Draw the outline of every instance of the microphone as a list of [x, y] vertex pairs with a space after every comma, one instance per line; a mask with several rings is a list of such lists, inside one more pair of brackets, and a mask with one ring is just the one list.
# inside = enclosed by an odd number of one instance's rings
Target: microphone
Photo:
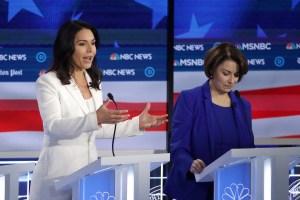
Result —
[[[115, 141], [116, 128], [117, 124], [115, 124], [114, 127], [114, 129], [112, 141], [112, 152], [113, 156], [115, 156], [114, 149], [114, 139]], [[110, 93], [107, 94], [107, 95], [110, 100], [112, 100], [117, 110], [118, 110], [118, 107], [116, 103], [112, 94]]]
[[247, 117], [245, 106], [241, 98], [240, 93], [238, 90], [235, 90], [234, 92], [236, 96], [237, 96], [241, 103], [243, 107], [244, 115], [246, 119], [247, 124], [250, 134], [251, 134], [250, 137], [254, 145], [254, 136], [251, 128], [250, 125], [249, 121]]
[[112, 100], [117, 110], [118, 110], [118, 107], [116, 103], [112, 94], [110, 93], [107, 94], [107, 95], [110, 100]]

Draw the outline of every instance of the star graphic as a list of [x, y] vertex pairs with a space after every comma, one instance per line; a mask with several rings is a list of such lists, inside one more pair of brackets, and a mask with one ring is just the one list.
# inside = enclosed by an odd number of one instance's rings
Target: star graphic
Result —
[[76, 8], [73, 12], [71, 19], [74, 20], [79, 20], [81, 16], [83, 13], [84, 12], [82, 12], [75, 14], [76, 12]]
[[[257, 38], [267, 38], [268, 36], [267, 35], [262, 28], [258, 25], [257, 26]], [[288, 36], [288, 34], [284, 33], [277, 36], [279, 38], [284, 38]]]
[[149, 0], [135, 0], [135, 2], [139, 3], [148, 7], [152, 9], [153, 10], [152, 23], [152, 28], [156, 28], [155, 27], [163, 17], [167, 16], [167, 0], [160, 0], [162, 1], [155, 0], [157, 1]]
[[190, 27], [188, 32], [187, 32], [183, 34], [177, 35], [176, 38], [204, 38], [204, 37], [212, 25], [214, 23], [209, 23], [199, 27], [197, 22], [196, 19], [195, 15], [193, 14], [191, 21]]
[[294, 9], [300, 1], [300, 0], [292, 0], [292, 9]]
[[9, 3], [8, 10], [8, 22], [23, 9], [33, 13], [39, 16], [43, 17], [42, 13], [40, 11], [36, 5], [33, 1], [34, 0], [5, 0]]
[[267, 38], [267, 36], [265, 32], [263, 30], [258, 24], [257, 26], [257, 37], [260, 38]]

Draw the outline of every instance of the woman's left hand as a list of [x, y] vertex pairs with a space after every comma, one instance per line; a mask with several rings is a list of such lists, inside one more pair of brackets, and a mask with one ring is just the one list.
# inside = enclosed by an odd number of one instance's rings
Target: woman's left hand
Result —
[[149, 114], [150, 107], [150, 103], [147, 103], [146, 107], [145, 108], [141, 114], [139, 116], [139, 128], [142, 129], [156, 127], [160, 126], [165, 123], [169, 121], [168, 120], [166, 117], [168, 116], [167, 114], [163, 115], [159, 115], [159, 116]]

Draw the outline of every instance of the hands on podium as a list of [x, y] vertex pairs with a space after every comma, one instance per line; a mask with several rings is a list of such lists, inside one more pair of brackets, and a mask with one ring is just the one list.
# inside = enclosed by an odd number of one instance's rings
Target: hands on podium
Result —
[[202, 160], [198, 159], [197, 159], [193, 161], [191, 166], [190, 168], [190, 172], [193, 173], [201, 173], [206, 166], [206, 165]]

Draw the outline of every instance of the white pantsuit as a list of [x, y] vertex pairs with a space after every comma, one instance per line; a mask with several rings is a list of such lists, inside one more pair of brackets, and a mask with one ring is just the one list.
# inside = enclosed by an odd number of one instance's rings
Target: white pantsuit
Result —
[[[103, 138], [111, 138], [114, 130], [114, 125], [104, 124], [100, 127], [97, 122], [96, 111], [103, 103], [102, 95], [102, 91], [90, 88], [93, 105], [89, 107], [82, 95], [73, 78], [70, 85], [62, 85], [55, 72], [49, 72], [39, 77], [36, 83], [36, 90], [38, 104], [43, 123], [44, 131], [44, 140], [43, 145], [37, 165], [33, 173], [30, 192], [30, 200], [67, 200], [71, 199], [71, 191], [56, 191], [54, 188], [54, 181], [72, 173], [89, 164], [97, 159], [97, 150], [95, 144], [96, 137]], [[135, 117], [130, 120], [117, 124], [116, 137], [123, 137], [144, 134], [139, 128], [139, 118]], [[92, 81], [86, 72], [85, 75], [88, 83]]]

